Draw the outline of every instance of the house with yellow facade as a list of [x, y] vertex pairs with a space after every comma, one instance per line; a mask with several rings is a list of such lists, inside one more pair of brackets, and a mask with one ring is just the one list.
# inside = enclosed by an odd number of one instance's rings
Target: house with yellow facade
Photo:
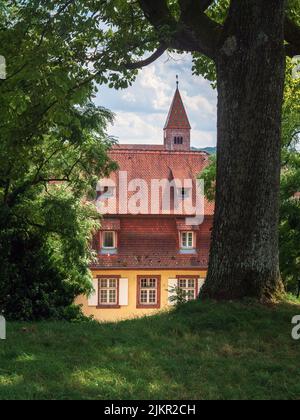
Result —
[[77, 299], [77, 303], [82, 305], [85, 315], [91, 316], [100, 321], [113, 321], [152, 314], [173, 304], [172, 296], [177, 287], [184, 290], [187, 299], [196, 299], [205, 280], [207, 271], [212, 223], [214, 207], [202, 195], [199, 216], [197, 206], [197, 178], [201, 172], [209, 163], [209, 155], [205, 152], [194, 150], [190, 148], [191, 128], [178, 86], [175, 93], [163, 132], [164, 141], [163, 145], [117, 145], [110, 151], [110, 156], [118, 165], [118, 171], [112, 173], [109, 179], [102, 181], [98, 188], [98, 198], [103, 214], [101, 230], [95, 235], [94, 246], [98, 258], [91, 266], [95, 292], [89, 297], [82, 296]]

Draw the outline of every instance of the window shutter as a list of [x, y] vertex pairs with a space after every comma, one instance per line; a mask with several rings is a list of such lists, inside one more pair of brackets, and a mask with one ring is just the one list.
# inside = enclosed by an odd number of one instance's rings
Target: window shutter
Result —
[[120, 278], [119, 281], [119, 305], [122, 306], [128, 306], [128, 279], [126, 278]]
[[91, 244], [92, 248], [95, 252], [99, 253], [100, 246], [99, 237], [99, 232], [97, 232], [97, 233], [93, 235], [92, 241]]
[[168, 304], [171, 305], [175, 305], [176, 302], [170, 300], [172, 297], [176, 295], [176, 291], [172, 290], [173, 288], [177, 287], [178, 283], [178, 280], [176, 279], [169, 279], [168, 282]]
[[199, 278], [198, 281], [198, 286], [197, 297], [198, 297], [203, 286], [205, 282], [205, 279], [201, 278]]
[[91, 294], [88, 299], [88, 306], [98, 306], [98, 279], [93, 279], [93, 284], [94, 290]]

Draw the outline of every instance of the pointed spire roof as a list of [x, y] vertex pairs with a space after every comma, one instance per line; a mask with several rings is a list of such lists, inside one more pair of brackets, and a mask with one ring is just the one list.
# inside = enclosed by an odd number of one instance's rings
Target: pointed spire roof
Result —
[[187, 114], [182, 100], [178, 86], [178, 81], [177, 83], [177, 87], [169, 113], [167, 119], [164, 129], [191, 129], [191, 128]]

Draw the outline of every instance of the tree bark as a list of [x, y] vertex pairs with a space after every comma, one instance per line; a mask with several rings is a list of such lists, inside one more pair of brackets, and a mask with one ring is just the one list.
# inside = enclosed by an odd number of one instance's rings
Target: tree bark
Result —
[[281, 142], [281, 115], [285, 69], [284, 32], [284, 0], [233, 0], [216, 59], [218, 82], [218, 131], [216, 203], [208, 276], [202, 294], [202, 298], [227, 299], [239, 299], [246, 296], [262, 299], [270, 299], [283, 290], [279, 270], [278, 241], [280, 166]]

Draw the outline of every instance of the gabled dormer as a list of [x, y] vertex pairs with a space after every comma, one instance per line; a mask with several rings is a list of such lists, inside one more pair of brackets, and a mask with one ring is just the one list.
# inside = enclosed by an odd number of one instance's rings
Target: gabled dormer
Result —
[[166, 150], [190, 151], [190, 138], [191, 128], [187, 114], [182, 100], [177, 81], [177, 86], [170, 110], [167, 119], [164, 129], [164, 145]]

